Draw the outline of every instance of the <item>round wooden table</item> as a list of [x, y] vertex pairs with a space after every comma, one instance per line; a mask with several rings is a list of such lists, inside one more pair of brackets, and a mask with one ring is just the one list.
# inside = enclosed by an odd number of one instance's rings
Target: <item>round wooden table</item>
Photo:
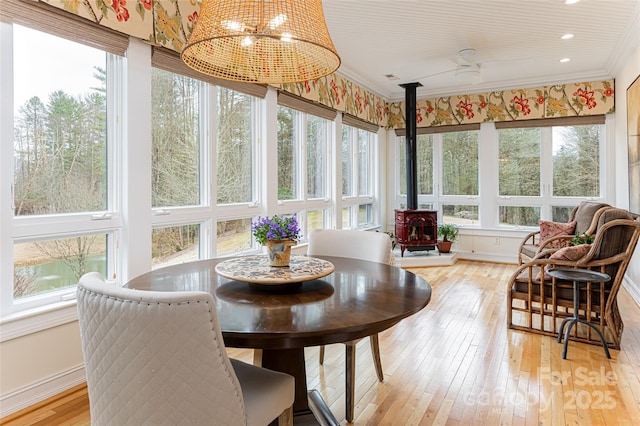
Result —
[[317, 256], [332, 263], [335, 267], [333, 273], [322, 278], [304, 282], [300, 287], [281, 292], [264, 290], [248, 284], [219, 276], [215, 270], [216, 265], [226, 259], [203, 260], [166, 267], [144, 274], [129, 281], [126, 287], [142, 290], [167, 291], [208, 291], [214, 296], [225, 345], [230, 347], [262, 349], [262, 367], [291, 374], [296, 381], [295, 413], [309, 412], [304, 355], [304, 347], [348, 342], [378, 333], [393, 326], [403, 319], [423, 309], [431, 299], [431, 286], [422, 278], [408, 271], [389, 265], [346, 258]]

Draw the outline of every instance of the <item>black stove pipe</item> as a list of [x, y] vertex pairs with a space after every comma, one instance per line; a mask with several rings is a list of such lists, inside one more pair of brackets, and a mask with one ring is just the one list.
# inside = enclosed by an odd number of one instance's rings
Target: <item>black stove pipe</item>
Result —
[[407, 183], [406, 187], [407, 193], [407, 210], [418, 210], [417, 169], [417, 130], [416, 115], [417, 109], [416, 88], [423, 86], [418, 82], [399, 85], [405, 89], [405, 113], [406, 135], [406, 175]]

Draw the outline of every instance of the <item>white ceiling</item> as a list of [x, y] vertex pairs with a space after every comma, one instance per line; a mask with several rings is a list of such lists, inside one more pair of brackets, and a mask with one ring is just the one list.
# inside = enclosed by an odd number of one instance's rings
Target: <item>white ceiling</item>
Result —
[[[323, 0], [323, 6], [328, 28], [335, 46], [342, 60], [338, 73], [391, 101], [404, 100], [404, 90], [398, 84], [418, 81], [424, 85], [417, 92], [419, 98], [471, 93], [613, 78], [630, 51], [640, 43], [640, 0], [584, 0], [569, 6], [561, 0]], [[476, 49], [483, 83], [474, 84], [457, 81], [453, 71], [429, 78], [420, 77], [455, 69], [457, 51], [468, 48]], [[560, 40], [564, 33], [574, 33], [573, 39]], [[399, 79], [390, 81], [386, 74], [392, 74]], [[566, 57], [572, 59], [564, 64], [559, 60]]]

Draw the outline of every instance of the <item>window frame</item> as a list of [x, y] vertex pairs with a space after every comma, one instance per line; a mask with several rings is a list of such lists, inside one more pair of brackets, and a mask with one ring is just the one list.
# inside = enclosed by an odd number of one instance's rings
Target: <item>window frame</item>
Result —
[[[121, 209], [122, 182], [119, 177], [122, 164], [122, 134], [118, 122], [124, 109], [123, 97], [117, 95], [123, 91], [123, 58], [103, 50], [105, 54], [106, 74], [106, 177], [106, 210], [38, 215], [14, 216], [13, 184], [14, 174], [13, 155], [2, 155], [0, 181], [0, 207], [5, 211], [11, 211], [11, 219], [1, 220], [0, 265], [0, 308], [2, 312], [0, 320], [3, 324], [35, 313], [54, 312], [74, 304], [76, 286], [43, 293], [17, 300], [13, 300], [14, 244], [65, 238], [84, 235], [106, 235], [110, 253], [107, 253], [107, 276], [117, 276], [121, 274], [122, 263], [110, 256], [120, 240], [123, 223]], [[14, 82], [14, 66], [13, 53], [14, 37], [13, 24], [0, 20], [1, 39], [0, 54], [3, 60], [0, 72], [0, 91], [9, 95], [1, 97], [0, 116], [6, 122], [0, 135], [0, 149], [4, 152], [14, 152], [13, 130], [15, 121], [13, 88]], [[12, 327], [7, 333], [3, 332], [0, 341], [10, 338], [16, 330]], [[55, 314], [53, 318], [74, 318], [74, 313], [67, 312], [59, 317]], [[35, 29], [43, 34], [54, 37], [58, 36]], [[26, 326], [29, 330], [37, 321]]]
[[[302, 237], [301, 241], [307, 241], [307, 236], [309, 232], [307, 225], [307, 212], [322, 210], [329, 213], [332, 207], [333, 193], [332, 177], [334, 173], [333, 166], [336, 162], [332, 160], [333, 146], [333, 135], [335, 135], [335, 121], [288, 106], [278, 104], [276, 108], [289, 108], [295, 112], [293, 127], [293, 138], [295, 146], [296, 176], [296, 185], [297, 193], [294, 199], [288, 200], [277, 199], [277, 207], [271, 215], [277, 214], [284, 215], [297, 214]], [[307, 125], [309, 116], [322, 119], [325, 123], [324, 133], [326, 137], [326, 143], [324, 147], [324, 154], [326, 159], [324, 180], [325, 196], [320, 198], [310, 198], [307, 193], [308, 173], [307, 165], [308, 143]], [[333, 218], [328, 215], [324, 219], [325, 224], [334, 222]], [[278, 184], [276, 175], [276, 186]], [[277, 147], [277, 140], [275, 146]]]
[[[212, 203], [215, 198], [212, 192], [213, 185], [209, 182], [216, 178], [211, 171], [215, 164], [214, 149], [211, 148], [213, 141], [214, 129], [212, 125], [212, 120], [202, 119], [211, 115], [208, 111], [216, 111], [215, 103], [216, 99], [215, 87], [203, 81], [199, 81], [199, 140], [199, 178], [200, 204], [189, 206], [177, 206], [151, 207], [151, 229], [189, 225], [196, 224], [200, 226], [199, 247], [199, 258], [208, 258], [214, 253], [214, 246], [207, 239], [212, 227], [211, 218], [213, 212]], [[166, 72], [174, 72], [158, 68]], [[151, 107], [151, 98], [148, 103]], [[153, 67], [149, 67], [151, 73]]]
[[[164, 73], [185, 77], [195, 81], [198, 85], [198, 154], [199, 158], [198, 171], [198, 180], [199, 202], [194, 204], [153, 206], [152, 200], [152, 209], [155, 215], [165, 215], [168, 213], [183, 211], [201, 207], [208, 207], [210, 204], [210, 199], [209, 189], [207, 185], [209, 181], [207, 174], [209, 170], [202, 167], [209, 161], [211, 148], [207, 145], [207, 141], [208, 122], [203, 115], [209, 109], [210, 99], [210, 94], [209, 85], [202, 81], [189, 76], [166, 70], [162, 68], [151, 66], [151, 76], [153, 76], [154, 69]], [[152, 142], [153, 147], [153, 119], [151, 123]], [[152, 113], [154, 108], [152, 100], [150, 98], [150, 105]], [[153, 97], [153, 79], [152, 77], [151, 91]], [[153, 159], [151, 169], [153, 170]]]
[[[208, 169], [210, 178], [212, 211], [213, 221], [211, 222], [206, 243], [210, 245], [207, 251], [217, 257], [217, 223], [232, 220], [250, 219], [256, 217], [263, 203], [263, 192], [260, 186], [263, 172], [263, 163], [259, 161], [262, 130], [264, 123], [264, 113], [265, 99], [250, 95], [252, 100], [251, 104], [252, 142], [252, 164], [254, 164], [252, 176], [252, 187], [253, 201], [237, 203], [217, 204], [217, 174], [213, 172], [216, 168], [217, 160], [217, 150], [213, 149]], [[210, 86], [215, 101], [210, 106], [212, 111], [208, 116], [214, 118], [209, 122], [210, 128], [210, 134], [217, 135], [218, 118], [217, 103], [217, 86]], [[251, 247], [247, 250], [236, 253], [251, 253], [258, 249], [252, 238]], [[216, 147], [217, 141], [214, 135], [210, 146]], [[225, 253], [220, 256], [231, 256]]]
[[[379, 189], [378, 185], [379, 179], [379, 174], [375, 166], [379, 149], [378, 134], [355, 126], [345, 124], [341, 125], [348, 130], [346, 132], [350, 145], [349, 151], [351, 155], [350, 164], [352, 195], [341, 195], [341, 204], [338, 216], [338, 221], [343, 228], [344, 224], [343, 215], [345, 209], [349, 209], [348, 217], [349, 225], [348, 229], [369, 229], [379, 227], [378, 223], [380, 215], [378, 197], [376, 193]], [[366, 132], [369, 146], [367, 162], [368, 172], [367, 176], [369, 181], [367, 186], [371, 189], [369, 194], [360, 194], [360, 132]], [[372, 210], [371, 215], [371, 222], [359, 223], [359, 210], [361, 205], [371, 205]], [[339, 144], [340, 148], [338, 152], [339, 158], [336, 162], [342, 169], [342, 149], [343, 139], [341, 139]], [[342, 181], [341, 180], [339, 186], [340, 192], [342, 189]], [[344, 133], [340, 132], [341, 138], [344, 138]]]
[[[443, 223], [443, 205], [463, 205], [478, 206], [480, 216], [481, 192], [481, 156], [480, 151], [481, 129], [479, 130], [461, 130], [459, 131], [470, 132], [474, 131], [478, 132], [477, 142], [478, 146], [478, 195], [444, 195], [443, 190], [442, 177], [444, 173], [443, 156], [443, 151], [444, 133], [452, 133], [454, 132], [431, 133], [433, 154], [432, 155], [433, 162], [432, 181], [433, 183], [432, 194], [418, 194], [418, 206], [430, 205], [433, 207], [428, 210], [437, 210], [439, 223]], [[396, 174], [396, 202], [397, 208], [407, 204], [407, 193], [401, 194], [400, 169], [401, 166], [398, 161], [398, 166]], [[400, 158], [400, 150], [406, 149], [406, 140], [404, 136], [399, 136], [396, 151], [397, 158]], [[479, 216], [477, 224], [459, 224], [460, 227], [480, 227], [481, 219]]]
[[[442, 133], [433, 133], [433, 144], [434, 148], [433, 161], [434, 166], [433, 179], [435, 188], [433, 196], [418, 194], [418, 206], [431, 204], [439, 213], [439, 220], [442, 220], [442, 204], [477, 205], [479, 216], [477, 224], [461, 224], [461, 228], [474, 228], [482, 230], [497, 229], [505, 231], [532, 232], [537, 226], [508, 226], [499, 224], [499, 206], [541, 207], [541, 220], [552, 220], [552, 211], [554, 207], [562, 207], [573, 208], [581, 202], [587, 200], [605, 202], [612, 189], [613, 173], [607, 160], [612, 153], [613, 148], [607, 144], [607, 139], [613, 137], [611, 127], [613, 123], [613, 116], [607, 115], [603, 123], [576, 123], [574, 118], [567, 118], [566, 126], [587, 125], [599, 125], [599, 171], [600, 193], [599, 197], [560, 197], [551, 195], [553, 180], [552, 127], [563, 127], [562, 121], [556, 121], [551, 125], [541, 126], [544, 142], [541, 142], [541, 197], [499, 196], [499, 176], [498, 172], [499, 154], [499, 133], [494, 122], [481, 123], [478, 138], [479, 196], [441, 196], [442, 150]], [[395, 159], [395, 208], [406, 208], [407, 195], [400, 193], [400, 169], [405, 166], [400, 164], [401, 149], [405, 149], [405, 137], [394, 135], [396, 142], [394, 151]]]
[[[498, 192], [499, 182], [496, 177], [495, 193], [496, 197], [496, 214], [493, 218], [496, 228], [503, 229], [512, 229], [535, 230], [538, 226], [504, 225], [499, 224], [498, 208], [505, 206], [526, 207], [535, 207], [540, 208], [540, 220], [553, 220], [553, 207], [566, 207], [571, 209], [584, 200], [604, 202], [606, 189], [604, 179], [605, 175], [606, 153], [605, 145], [606, 129], [606, 124], [588, 124], [592, 126], [598, 126], [599, 142], [598, 150], [599, 172], [598, 176], [600, 193], [598, 197], [578, 196], [553, 196], [553, 137], [552, 133], [554, 127], [565, 127], [561, 125], [556, 124], [552, 126], [541, 126], [540, 155], [540, 196], [500, 196]], [[494, 165], [497, 171], [499, 158], [496, 154]], [[496, 145], [498, 144], [499, 132], [496, 131]], [[581, 124], [567, 124], [566, 127], [573, 127]]]

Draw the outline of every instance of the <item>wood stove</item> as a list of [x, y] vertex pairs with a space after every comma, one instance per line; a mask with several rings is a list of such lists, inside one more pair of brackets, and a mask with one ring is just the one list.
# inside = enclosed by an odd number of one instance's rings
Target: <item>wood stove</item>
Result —
[[417, 157], [416, 88], [422, 86], [419, 82], [400, 85], [405, 88], [405, 112], [406, 134], [406, 161], [407, 193], [407, 210], [395, 210], [395, 229], [396, 239], [401, 249], [401, 257], [406, 249], [413, 251], [432, 250], [436, 248], [437, 238], [437, 211], [431, 210], [418, 210], [417, 177]]
[[396, 242], [400, 245], [401, 253], [403, 257], [405, 249], [412, 251], [434, 250], [437, 242], [437, 211], [431, 210], [395, 210], [395, 224]]

